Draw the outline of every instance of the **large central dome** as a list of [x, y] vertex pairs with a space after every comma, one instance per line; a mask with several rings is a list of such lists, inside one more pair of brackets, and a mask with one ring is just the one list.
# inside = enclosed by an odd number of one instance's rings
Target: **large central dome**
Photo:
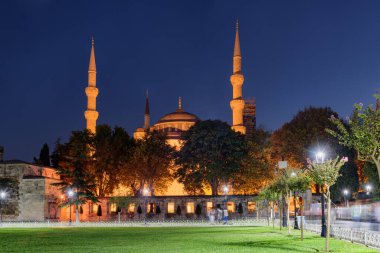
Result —
[[193, 114], [178, 109], [177, 111], [167, 114], [159, 119], [157, 123], [177, 122], [193, 122], [195, 123], [201, 120], [196, 116]]
[[196, 123], [201, 120], [193, 114], [186, 112], [182, 109], [182, 103], [181, 98], [179, 98], [178, 109], [174, 112], [167, 114], [159, 119], [157, 123], [152, 127], [156, 130], [166, 132], [168, 142], [174, 146], [179, 146], [179, 140], [182, 133], [187, 130]]
[[156, 124], [159, 124], [173, 122], [182, 122], [195, 123], [201, 120], [196, 116], [193, 114], [183, 111], [182, 106], [182, 101], [180, 96], [179, 98], [178, 105], [178, 109], [174, 112], [167, 114], [160, 118]]

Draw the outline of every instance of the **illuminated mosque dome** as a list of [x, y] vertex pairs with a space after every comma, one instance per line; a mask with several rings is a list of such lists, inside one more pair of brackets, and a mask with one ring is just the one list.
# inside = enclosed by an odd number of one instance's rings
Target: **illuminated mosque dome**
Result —
[[182, 108], [182, 103], [181, 98], [179, 98], [178, 109], [174, 112], [167, 114], [160, 118], [157, 122], [153, 127], [155, 130], [162, 131], [166, 132], [169, 144], [171, 144], [174, 146], [178, 146], [178, 141], [182, 133], [182, 132], [186, 131], [197, 122], [201, 120], [196, 115], [186, 112]]

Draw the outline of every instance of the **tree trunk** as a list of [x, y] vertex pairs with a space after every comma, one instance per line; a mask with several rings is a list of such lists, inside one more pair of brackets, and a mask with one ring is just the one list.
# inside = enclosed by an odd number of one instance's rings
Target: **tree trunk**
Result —
[[281, 202], [278, 203], [279, 213], [279, 222], [280, 230], [282, 230], [282, 218], [284, 210], [283, 209], [284, 206], [281, 204]]
[[271, 210], [272, 224], [274, 230], [275, 222], [275, 217], [274, 206], [274, 202], [273, 202], [271, 208]]
[[212, 195], [214, 196], [218, 196], [218, 185], [216, 181], [217, 180], [213, 180], [211, 181]]
[[301, 240], [302, 242], [304, 238], [304, 234], [303, 219], [303, 205], [300, 204], [300, 218], [301, 234]]
[[288, 233], [290, 236], [291, 232], [290, 219], [289, 204], [289, 198], [287, 195], [286, 200], [286, 209], [287, 221]]
[[259, 219], [259, 203], [257, 200], [256, 205], [256, 218], [258, 222]]
[[379, 179], [380, 181], [380, 161], [378, 160], [374, 157], [372, 157], [373, 160], [376, 166], [378, 174]]
[[326, 186], [326, 190], [327, 200], [328, 201], [327, 206], [327, 229], [326, 238], [325, 251], [328, 252], [329, 252], [329, 247], [330, 229], [330, 219], [331, 213], [330, 215], [331, 210], [331, 206], [330, 193], [329, 186]]

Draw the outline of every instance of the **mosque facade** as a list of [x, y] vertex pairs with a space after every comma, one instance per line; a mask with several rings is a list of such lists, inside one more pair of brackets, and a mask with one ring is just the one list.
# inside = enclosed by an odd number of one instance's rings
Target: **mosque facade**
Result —
[[[256, 104], [254, 99], [244, 99], [243, 92], [244, 76], [242, 72], [242, 57], [239, 34], [239, 25], [236, 21], [236, 29], [233, 54], [233, 69], [230, 81], [232, 88], [232, 98], [230, 102], [230, 106], [232, 111], [232, 123], [231, 128], [235, 131], [245, 135], [246, 139], [251, 139], [254, 130], [256, 126]], [[179, 96], [178, 105], [176, 110], [163, 116], [155, 123], [151, 125], [151, 120], [149, 106], [149, 98], [147, 92], [146, 96], [144, 118], [144, 122], [142, 126], [137, 128], [133, 134], [133, 136], [136, 140], [144, 138], [147, 132], [156, 130], [165, 133], [167, 137], [167, 143], [178, 150], [181, 148], [181, 137], [182, 133], [188, 130], [192, 126], [202, 120], [195, 115], [184, 110], [182, 106], [182, 100]], [[85, 90], [87, 98], [87, 109], [84, 114], [86, 121], [86, 128], [95, 134], [96, 129], [96, 124], [99, 114], [96, 109], [96, 98], [99, 92], [96, 86], [96, 66], [95, 57], [94, 40], [92, 39], [90, 58], [88, 72], [88, 85]], [[184, 190], [183, 185], [174, 180], [163, 195], [165, 196], [180, 195], [188, 195]], [[210, 192], [206, 189], [204, 189], [207, 195]]]

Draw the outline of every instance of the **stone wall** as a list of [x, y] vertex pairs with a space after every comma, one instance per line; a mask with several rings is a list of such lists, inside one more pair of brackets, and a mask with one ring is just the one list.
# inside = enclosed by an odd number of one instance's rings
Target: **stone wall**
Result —
[[[26, 163], [21, 161], [4, 161], [0, 163], [0, 190], [7, 193], [6, 198], [3, 202], [0, 211], [3, 215], [3, 219], [13, 221], [43, 221], [50, 217], [50, 208], [52, 202], [56, 207], [60, 195], [59, 190], [55, 187], [51, 186], [51, 183], [58, 182], [59, 178], [54, 169]], [[15, 182], [10, 185], [6, 185], [4, 182], [9, 181]]]
[[[175, 219], [205, 219], [212, 208], [220, 207], [222, 209], [228, 208], [230, 218], [241, 217], [255, 216], [255, 210], [254, 196], [250, 195], [230, 195], [226, 197], [222, 196], [217, 197], [213, 196], [167, 196], [131, 198], [128, 207], [123, 207], [120, 216], [121, 220], [144, 220], [146, 215], [150, 220]], [[99, 203], [87, 203], [81, 206], [84, 213], [80, 214], [80, 221], [95, 221], [99, 220], [104, 221], [118, 220], [117, 205], [110, 203], [110, 198], [102, 198]], [[70, 216], [69, 207], [65, 207], [61, 209], [61, 215], [60, 220], [64, 221], [68, 221]], [[97, 211], [98, 205], [101, 205], [102, 211], [102, 215], [99, 219], [97, 215]], [[199, 217], [194, 213], [198, 204], [201, 208], [201, 213]], [[72, 221], [75, 219], [75, 209], [72, 205], [71, 212]], [[238, 214], [238, 206], [241, 202], [243, 214]], [[161, 211], [160, 216], [156, 214], [156, 206], [160, 206]], [[182, 212], [179, 216], [176, 212], [179, 205]], [[137, 212], [139, 205], [142, 210], [141, 214]]]

